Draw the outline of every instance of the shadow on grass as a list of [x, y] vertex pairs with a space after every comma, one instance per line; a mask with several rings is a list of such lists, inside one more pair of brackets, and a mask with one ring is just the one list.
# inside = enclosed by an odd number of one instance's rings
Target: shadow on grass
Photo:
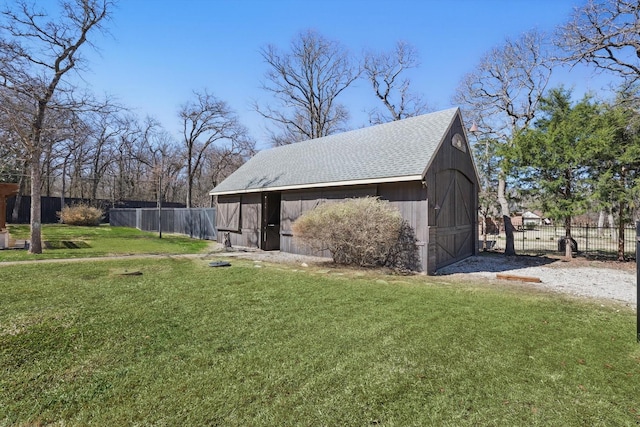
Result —
[[92, 247], [88, 243], [81, 241], [74, 241], [63, 240], [59, 241], [44, 241], [45, 249], [53, 250], [58, 249], [84, 249]]

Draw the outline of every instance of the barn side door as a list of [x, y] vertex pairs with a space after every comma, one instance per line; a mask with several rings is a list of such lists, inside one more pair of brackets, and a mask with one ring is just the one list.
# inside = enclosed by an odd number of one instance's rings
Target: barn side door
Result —
[[281, 209], [281, 193], [277, 192], [272, 193], [264, 193], [262, 199], [262, 234], [261, 249], [267, 251], [280, 250], [280, 225], [281, 219], [280, 215]]
[[473, 255], [475, 242], [474, 233], [474, 219], [477, 214], [474, 201], [475, 191], [473, 183], [459, 171], [450, 169], [438, 173], [437, 178], [439, 185], [436, 191], [436, 202], [437, 206], [436, 221], [437, 230], [436, 245], [436, 269]]

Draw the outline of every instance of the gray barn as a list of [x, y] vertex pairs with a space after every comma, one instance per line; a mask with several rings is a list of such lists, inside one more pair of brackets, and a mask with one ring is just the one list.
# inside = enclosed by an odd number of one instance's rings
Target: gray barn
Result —
[[232, 245], [310, 255], [307, 249], [296, 244], [290, 226], [300, 215], [321, 203], [366, 196], [378, 196], [394, 205], [415, 230], [423, 270], [431, 275], [439, 268], [470, 256], [477, 252], [477, 198], [479, 187], [477, 173], [470, 151], [459, 108], [442, 111], [262, 151], [257, 154], [210, 192], [217, 206], [217, 225], [219, 242], [229, 233]]

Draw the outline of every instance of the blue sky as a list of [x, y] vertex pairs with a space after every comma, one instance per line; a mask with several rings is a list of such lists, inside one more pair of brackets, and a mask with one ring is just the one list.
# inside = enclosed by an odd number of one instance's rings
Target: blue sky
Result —
[[[355, 54], [360, 55], [364, 49], [389, 50], [401, 39], [415, 46], [420, 54], [421, 66], [411, 76], [414, 90], [422, 93], [434, 110], [452, 107], [451, 99], [461, 78], [474, 68], [483, 54], [509, 37], [514, 38], [532, 28], [550, 32], [567, 19], [574, 7], [583, 4], [581, 0], [249, 0], [121, 0], [108, 25], [110, 32], [108, 36], [94, 34], [93, 41], [100, 52], [87, 52], [90, 69], [82, 75], [96, 94], [110, 94], [141, 117], [153, 116], [178, 139], [179, 122], [177, 116], [178, 107], [191, 98], [193, 90], [206, 89], [230, 104], [262, 149], [267, 147], [265, 123], [251, 108], [252, 100], [265, 101], [269, 99], [259, 86], [267, 68], [259, 54], [260, 48], [270, 43], [286, 50], [295, 34], [307, 29], [314, 29], [329, 39], [339, 41]], [[367, 125], [364, 111], [378, 105], [365, 81], [359, 81], [343, 100], [352, 113], [351, 128]], [[556, 79], [567, 86], [586, 87], [597, 90], [590, 74], [575, 70]]]

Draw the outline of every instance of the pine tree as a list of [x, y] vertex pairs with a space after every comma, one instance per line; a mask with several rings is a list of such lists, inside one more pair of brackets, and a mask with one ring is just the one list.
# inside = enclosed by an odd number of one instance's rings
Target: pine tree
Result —
[[571, 92], [562, 88], [550, 90], [548, 95], [542, 98], [540, 108], [541, 118], [536, 121], [533, 128], [525, 130], [516, 137], [512, 156], [519, 173], [520, 182], [524, 190], [528, 190], [538, 198], [545, 213], [554, 219], [563, 221], [565, 229], [564, 245], [567, 258], [572, 258], [573, 240], [571, 234], [572, 217], [585, 212], [590, 192], [588, 183], [590, 147], [599, 142], [599, 106], [586, 97], [573, 106], [571, 102]]

